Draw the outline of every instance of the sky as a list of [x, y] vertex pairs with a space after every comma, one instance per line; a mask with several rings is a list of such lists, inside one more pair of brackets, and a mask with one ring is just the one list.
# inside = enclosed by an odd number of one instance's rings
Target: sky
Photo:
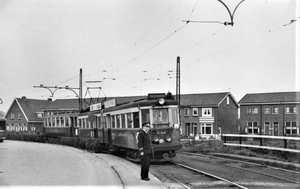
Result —
[[239, 4], [233, 16], [233, 26], [222, 24], [232, 20], [225, 6], [217, 0], [29, 0], [0, 0], [0, 111], [6, 112], [15, 98], [25, 97], [33, 99], [46, 99], [51, 97], [51, 93], [47, 88], [33, 87], [42, 85], [49, 87], [72, 87], [74, 91], [63, 89], [58, 90], [53, 94], [53, 99], [75, 98], [79, 94], [80, 68], [82, 72], [83, 97], [126, 96], [146, 95], [150, 93], [176, 93], [176, 59], [180, 57], [180, 94], [230, 92], [238, 102], [246, 93], [282, 92], [299, 91], [299, 0], [244, 0], [222, 0], [232, 13], [235, 7]]

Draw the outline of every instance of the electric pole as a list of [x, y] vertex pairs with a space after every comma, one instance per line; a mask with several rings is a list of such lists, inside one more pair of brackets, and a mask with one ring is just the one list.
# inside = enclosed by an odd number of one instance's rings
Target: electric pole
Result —
[[176, 101], [178, 102], [178, 106], [179, 120], [179, 125], [181, 125], [180, 112], [180, 58], [178, 55], [177, 60], [176, 75]]
[[82, 111], [82, 68], [80, 68], [80, 72], [79, 85], [79, 111]]

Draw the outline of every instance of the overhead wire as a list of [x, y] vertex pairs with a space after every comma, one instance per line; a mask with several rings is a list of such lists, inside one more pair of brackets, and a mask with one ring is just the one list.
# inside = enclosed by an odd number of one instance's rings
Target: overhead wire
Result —
[[115, 60], [110, 65], [105, 68], [105, 70], [106, 70], [111, 67], [119, 60], [124, 57], [125, 53], [126, 54], [138, 44], [152, 29], [168, 14], [181, 0], [178, 0], [171, 8], [167, 10], [167, 12], [154, 23], [140, 38], [131, 46]]
[[300, 17], [296, 19], [291, 21], [290, 23], [286, 24], [283, 25], [273, 29], [269, 30], [266, 32], [260, 34], [251, 38], [235, 44], [231, 46], [216, 52], [206, 56], [200, 59], [198, 59], [187, 64], [182, 65], [185, 66], [186, 66], [194, 63], [200, 61], [198, 60], [202, 60], [215, 55], [228, 50], [240, 45], [241, 45], [245, 43], [261, 37], [265, 35], [275, 31], [283, 28], [284, 27], [285, 27], [297, 21], [299, 21]]
[[[147, 49], [143, 52], [125, 64], [115, 71], [108, 75], [109, 76], [110, 76], [116, 72], [120, 70], [126, 66], [142, 56], [160, 44], [178, 32], [184, 28], [188, 23], [188, 22], [186, 23], [167, 36], [149, 48]], [[190, 19], [193, 13], [198, 2], [198, 0], [197, 0], [193, 8], [189, 17], [189, 19]], [[175, 5], [172, 7], [173, 8]], [[156, 80], [158, 80], [157, 78]]]

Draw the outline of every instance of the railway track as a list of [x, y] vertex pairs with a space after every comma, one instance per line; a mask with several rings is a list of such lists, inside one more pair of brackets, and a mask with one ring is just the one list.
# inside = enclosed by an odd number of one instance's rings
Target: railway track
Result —
[[[184, 177], [185, 173], [175, 175], [171, 173], [169, 173], [171, 180], [180, 181], [176, 183], [181, 183], [182, 188], [213, 188], [211, 187], [220, 188], [220, 187], [225, 188], [227, 187], [234, 188], [295, 188], [299, 186], [299, 172], [273, 167], [258, 164], [254, 163], [250, 163], [245, 161], [235, 160], [225, 158], [221, 158], [209, 155], [195, 154], [191, 153], [185, 154], [178, 153], [178, 155], [172, 163], [178, 167], [184, 168], [194, 172], [200, 175], [212, 178], [213, 179], [209, 181], [212, 185], [204, 184], [208, 182], [202, 178], [198, 178], [198, 183], [193, 182], [188, 180]], [[178, 168], [178, 172], [181, 172]], [[202, 183], [199, 186], [199, 182]], [[191, 175], [188, 177], [192, 177]], [[222, 183], [220, 186], [220, 182]], [[185, 184], [186, 186], [182, 185]]]
[[284, 181], [300, 185], [300, 172], [298, 171], [289, 170], [271, 166], [264, 165], [262, 164], [245, 161], [239, 160], [235, 160], [227, 158], [213, 156], [211, 155], [207, 155], [191, 153], [184, 153], [182, 154], [192, 155], [200, 157], [203, 157], [212, 159], [219, 160], [219, 163], [222, 163], [222, 165], [229, 167], [246, 171], [253, 172], [259, 174], [264, 175], [278, 179]]
[[[183, 188], [187, 189], [202, 188], [220, 188], [224, 189], [228, 188], [232, 189], [233, 188], [239, 188], [246, 189], [248, 188], [239, 184], [218, 176], [186, 165], [174, 162], [170, 162], [172, 163], [161, 165], [152, 165], [151, 172], [157, 177], [169, 188]], [[153, 166], [154, 168], [156, 170], [153, 170]]]
[[247, 189], [247, 187], [241, 185], [235, 182], [233, 182], [224, 178], [218, 176], [204, 171], [199, 170], [183, 164], [176, 163], [172, 162], [176, 165], [183, 167], [187, 169], [204, 175], [220, 181], [222, 181], [226, 183], [230, 186], [230, 188], [236, 187], [238, 188]]

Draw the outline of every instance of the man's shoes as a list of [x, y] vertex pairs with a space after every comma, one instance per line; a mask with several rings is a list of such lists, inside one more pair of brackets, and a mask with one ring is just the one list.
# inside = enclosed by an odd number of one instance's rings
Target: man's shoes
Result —
[[146, 181], [150, 181], [150, 178], [141, 178], [141, 179]]

